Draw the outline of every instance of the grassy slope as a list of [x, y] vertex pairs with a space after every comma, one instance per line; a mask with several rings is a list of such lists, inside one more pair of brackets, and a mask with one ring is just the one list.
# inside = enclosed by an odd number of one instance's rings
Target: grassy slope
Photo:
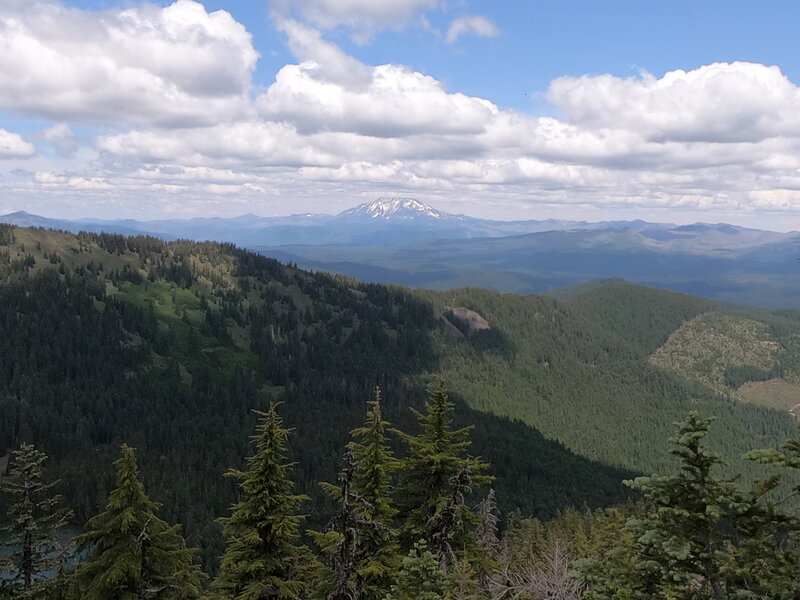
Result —
[[800, 386], [780, 378], [775, 378], [769, 380], [748, 382], [742, 385], [736, 392], [738, 397], [747, 402], [788, 412], [796, 417], [800, 417]]
[[[797, 311], [771, 311], [760, 309], [729, 309], [723, 312], [717, 311], [702, 315], [686, 323], [671, 336], [668, 341], [653, 354], [653, 363], [714, 389], [734, 399], [784, 411], [790, 411], [797, 417], [797, 408], [800, 403], [800, 322]], [[731, 376], [731, 370], [738, 370], [740, 374]]]

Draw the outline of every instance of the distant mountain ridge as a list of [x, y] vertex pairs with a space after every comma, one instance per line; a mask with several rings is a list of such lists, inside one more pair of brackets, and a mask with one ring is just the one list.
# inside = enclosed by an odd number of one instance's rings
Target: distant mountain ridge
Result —
[[326, 244], [363, 245], [402, 243], [438, 239], [470, 239], [484, 237], [490, 238], [550, 231], [580, 229], [606, 229], [659, 230], [673, 228], [671, 224], [649, 223], [642, 220], [591, 222], [548, 219], [506, 221], [485, 219], [441, 211], [414, 198], [398, 197], [382, 197], [372, 202], [364, 203], [336, 214], [299, 214], [277, 217], [263, 217], [251, 214], [230, 218], [201, 218], [140, 221], [131, 219], [111, 220], [88, 218], [73, 220], [47, 218], [21, 211], [0, 216], [0, 221], [19, 226], [59, 229], [75, 233], [81, 231], [117, 233], [126, 235], [147, 234], [169, 240], [181, 238], [203, 241], [231, 242], [244, 247], [279, 246], [290, 244]]
[[414, 198], [384, 197], [332, 215], [306, 213], [280, 217], [262, 217], [250, 214], [232, 218], [202, 218], [147, 221], [81, 219], [76, 221], [49, 219], [21, 211], [0, 217], [0, 221], [19, 226], [128, 235], [150, 235], [169, 241], [180, 239], [227, 242], [303, 267], [346, 274], [361, 280], [428, 288], [481, 287], [507, 292], [538, 293], [599, 278], [616, 278], [753, 306], [800, 308], [800, 235], [754, 229], [726, 224], [697, 223], [686, 225], [651, 223], [641, 220], [596, 222], [554, 220], [496, 221], [440, 211]]
[[[685, 225], [649, 222], [639, 219], [590, 222], [558, 219], [502, 220], [486, 219], [442, 211], [411, 197], [382, 197], [335, 214], [307, 213], [273, 217], [264, 217], [250, 213], [231, 218], [213, 217], [153, 220], [80, 218], [74, 220], [49, 218], [21, 211], [0, 215], [0, 222], [26, 227], [38, 227], [76, 231], [149, 234], [168, 239], [181, 237], [195, 240], [231, 242], [244, 246], [262, 245], [271, 246], [300, 243], [323, 244], [354, 244], [396, 243], [424, 239], [457, 239], [483, 237], [498, 237], [555, 231], [612, 229], [617, 230], [646, 231], [654, 239], [664, 239], [681, 235], [713, 231], [721, 234], [735, 235], [741, 232], [762, 232], [775, 241], [795, 234], [765, 231], [722, 223], [713, 224], [701, 222]], [[355, 224], [368, 225], [374, 229], [365, 232], [361, 226], [357, 233], [348, 227]], [[307, 229], [315, 235], [302, 235], [303, 229]]]
[[466, 286], [526, 294], [539, 293], [596, 279], [620, 278], [629, 281], [746, 305], [774, 308], [800, 308], [800, 235], [762, 231], [721, 225], [698, 224], [690, 228], [658, 229], [572, 229], [492, 238], [462, 239], [443, 239], [379, 245], [304, 245], [256, 248], [263, 254], [308, 268], [345, 274], [358, 279], [441, 290]]

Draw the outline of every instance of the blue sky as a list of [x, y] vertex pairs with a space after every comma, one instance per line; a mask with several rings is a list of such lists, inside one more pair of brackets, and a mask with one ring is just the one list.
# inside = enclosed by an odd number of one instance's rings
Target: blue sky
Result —
[[[430, 23], [445, 32], [454, 15], [483, 14], [496, 24], [503, 34], [490, 39], [465, 36], [454, 46], [418, 27], [383, 31], [366, 43], [356, 43], [345, 26], [327, 36], [353, 55], [370, 64], [401, 63], [446, 81], [451, 90], [489, 98], [500, 106], [530, 112], [540, 111], [534, 95], [547, 89], [550, 81], [560, 76], [609, 73], [626, 78], [642, 69], [658, 75], [677, 68], [690, 69], [714, 62], [747, 61], [779, 66], [790, 79], [800, 83], [800, 56], [797, 39], [800, 22], [800, 4], [794, 0], [686, 0], [643, 2], [639, 0], [581, 1], [552, 0], [443, 2], [443, 9], [427, 12]], [[253, 33], [255, 46], [262, 56], [255, 78], [263, 85], [270, 84], [278, 67], [293, 60], [284, 39], [271, 22], [268, 2], [219, 0], [204, 3], [208, 10], [227, 10]], [[73, 6], [98, 9], [131, 4], [105, 1], [68, 2]], [[170, 2], [156, 2], [163, 7]]]
[[[492, 39], [465, 37], [454, 46], [418, 27], [383, 32], [368, 43], [355, 43], [346, 27], [330, 33], [329, 38], [360, 59], [370, 64], [401, 63], [448, 82], [450, 89], [489, 98], [502, 107], [528, 111], [537, 110], [530, 96], [546, 89], [551, 80], [561, 76], [609, 73], [626, 78], [642, 69], [658, 75], [677, 68], [690, 69], [714, 62], [748, 61], [779, 65], [793, 81], [800, 81], [800, 56], [797, 39], [800, 22], [800, 4], [794, 0], [743, 1], [739, 0], [685, 0], [645, 2], [634, 0], [610, 2], [547, 0], [493, 2], [489, 1], [453, 2], [450, 10], [433, 10], [428, 13], [431, 24], [445, 32], [454, 15], [479, 14], [489, 17], [503, 33]], [[267, 2], [218, 1], [205, 3], [209, 10], [227, 9], [255, 35], [254, 42], [263, 58], [258, 72], [262, 83], [270, 83], [276, 66], [292, 61], [283, 37], [273, 28]], [[113, 6], [112, 2], [83, 2], [74, 4], [88, 7]]]
[[792, 1], [615, 2], [434, 0], [274, 0], [270, 2], [36, 1], [0, 0], [0, 38], [10, 41], [0, 60], [0, 211], [25, 210], [50, 216], [161, 217], [337, 211], [382, 195], [411, 195], [445, 210], [498, 218], [644, 219], [673, 222], [721, 221], [800, 230], [800, 67], [796, 42], [800, 5]]

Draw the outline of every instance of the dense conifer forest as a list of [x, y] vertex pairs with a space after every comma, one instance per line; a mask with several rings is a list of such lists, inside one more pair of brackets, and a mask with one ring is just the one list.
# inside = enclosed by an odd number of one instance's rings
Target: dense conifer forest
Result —
[[[377, 385], [383, 390], [385, 413], [402, 428], [414, 420], [409, 407], [420, 407], [436, 362], [431, 333], [440, 327], [430, 306], [404, 290], [305, 272], [222, 244], [168, 243], [153, 239], [2, 228], [0, 306], [0, 448], [12, 449], [24, 442], [34, 443], [51, 457], [50, 468], [81, 525], [102, 506], [115, 483], [111, 464], [122, 442], [136, 447], [146, 487], [165, 504], [165, 518], [184, 523], [189, 542], [202, 548], [204, 563], [214, 564], [222, 543], [214, 518], [222, 515], [236, 496], [235, 486], [219, 476], [229, 468], [242, 465], [255, 419], [252, 409], [265, 409], [272, 400], [284, 401], [284, 414], [295, 430], [291, 445], [299, 491], [314, 497], [311, 523], [321, 527], [334, 505], [318, 490], [317, 481], [335, 478], [341, 447]], [[627, 494], [619, 482], [627, 473], [580, 458], [523, 423], [476, 411], [456, 396], [456, 421], [475, 425], [475, 451], [492, 461], [498, 482], [498, 500], [502, 507], [545, 517], [568, 505], [599, 506], [619, 501]]]
[[[451, 306], [466, 306], [502, 327], [475, 332], [463, 343], [455, 344], [439, 335], [434, 335], [439, 370], [451, 384], [451, 389], [476, 409], [520, 419], [579, 454], [603, 463], [640, 472], [666, 472], [675, 466], [665, 444], [673, 425], [693, 409], [717, 418], [719, 435], [710, 442], [731, 466], [731, 470], [752, 479], [761, 476], [761, 468], [740, 459], [754, 445], [774, 446], [797, 433], [797, 422], [785, 412], [735, 400], [695, 380], [653, 364], [649, 355], [685, 320], [714, 306], [700, 298], [624, 284], [611, 284], [564, 303], [539, 295], [523, 296], [472, 289], [451, 290], [447, 292], [415, 291], [415, 295], [429, 300], [439, 311]], [[781, 340], [787, 345], [779, 359], [789, 365], [799, 356], [795, 346], [800, 323], [796, 320]]]
[[[787, 412], [745, 402], [652, 362], [652, 356], [684, 322], [719, 307], [702, 299], [615, 283], [561, 301], [546, 297], [507, 295], [473, 289], [433, 292], [373, 284], [298, 269], [227, 245], [100, 234], [73, 234], [0, 226], [0, 470], [6, 470], [2, 511], [13, 554], [2, 570], [10, 597], [97, 598], [545, 598], [789, 598], [796, 591], [795, 520], [775, 498], [791, 494], [797, 478], [790, 469], [776, 481], [776, 466], [796, 467], [795, 445], [778, 453], [780, 443], [798, 437], [797, 424]], [[794, 314], [771, 313], [758, 316], [776, 336], [775, 373], [791, 375], [799, 361], [791, 341], [800, 330]], [[23, 569], [16, 554], [28, 526], [37, 542]], [[39, 492], [35, 503], [21, 503], [14, 487], [28, 478]], [[712, 483], [713, 497], [693, 498], [691, 475]], [[729, 371], [738, 386], [763, 374], [744, 365]], [[695, 513], [708, 512], [703, 540], [693, 539]], [[760, 552], [774, 557], [755, 574], [748, 574]], [[75, 543], [64, 548], [65, 526], [79, 529]], [[543, 582], [561, 587], [562, 596], [547, 596]], [[660, 588], [654, 581], [667, 575], [676, 583]], [[744, 459], [748, 450], [768, 449]]]
[[[151, 499], [141, 481], [135, 449], [123, 443], [117, 460], [115, 484], [102, 511], [89, 519], [85, 532], [70, 540], [59, 534], [71, 515], [44, 474], [45, 455], [27, 443], [13, 453], [11, 473], [1, 484], [9, 499], [8, 552], [0, 562], [0, 598], [71, 600], [160, 599], [234, 600], [325, 599], [423, 600], [584, 599], [791, 599], [800, 594], [800, 519], [781, 506], [785, 499], [774, 495], [782, 477], [778, 474], [749, 488], [717, 472], [722, 460], [706, 447], [712, 421], [692, 412], [675, 427], [671, 452], [680, 463], [674, 474], [638, 478], [624, 482], [642, 495], [634, 502], [595, 511], [566, 509], [547, 522], [508, 514], [503, 530], [487, 462], [471, 454], [471, 427], [455, 428], [452, 405], [441, 380], [416, 418], [415, 433], [398, 432], [407, 448], [400, 458], [389, 445], [390, 423], [383, 418], [379, 388], [344, 451], [336, 483], [321, 482], [321, 487], [337, 504], [333, 516], [322, 529], [301, 531], [308, 518], [302, 509], [311, 498], [295, 492], [295, 463], [286, 461], [291, 431], [285, 427], [276, 402], [257, 414], [258, 422], [245, 467], [225, 473], [238, 487], [237, 499], [219, 521], [225, 543], [218, 569], [211, 575], [199, 568], [198, 550], [187, 545], [181, 526], [158, 517], [162, 505]], [[752, 450], [746, 459], [788, 469], [800, 468], [800, 441], [788, 440], [781, 449]]]

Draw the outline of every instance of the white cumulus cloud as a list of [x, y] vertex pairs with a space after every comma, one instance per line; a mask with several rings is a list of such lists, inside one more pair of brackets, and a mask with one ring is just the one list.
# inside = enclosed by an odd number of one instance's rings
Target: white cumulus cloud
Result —
[[403, 137], [408, 135], [475, 134], [483, 132], [486, 126], [499, 111], [492, 102], [458, 93], [449, 93], [439, 80], [399, 65], [391, 64], [368, 66], [343, 52], [338, 46], [322, 39], [321, 34], [290, 19], [280, 25], [288, 37], [289, 46], [301, 62], [284, 66], [278, 71], [275, 82], [255, 102], [264, 119], [291, 123], [300, 132], [338, 131], [385, 138]]
[[350, 88], [363, 87], [369, 83], [370, 75], [370, 70], [367, 66], [343, 51], [338, 46], [323, 39], [321, 33], [317, 30], [309, 28], [294, 20], [288, 19], [279, 22], [278, 26], [288, 36], [288, 46], [296, 58], [308, 64], [311, 68], [308, 72], [314, 77], [339, 84]]
[[[152, 165], [231, 170], [242, 178], [236, 182], [217, 182], [228, 192], [248, 182], [264, 190], [264, 177], [270, 182], [270, 193], [301, 196], [312, 189], [326, 195], [345, 188], [349, 193], [385, 189], [523, 201], [534, 194], [539, 202], [621, 208], [636, 207], [731, 211], [758, 209], [793, 210], [800, 207], [796, 189], [800, 189], [800, 133], [795, 133], [792, 107], [798, 88], [774, 68], [752, 64], [711, 65], [691, 71], [626, 79], [604, 76], [554, 80], [548, 96], [564, 118], [530, 116], [500, 108], [486, 100], [447, 91], [439, 80], [398, 65], [352, 65], [353, 78], [342, 76], [341, 66], [354, 59], [299, 25], [301, 37], [303, 62], [281, 68], [274, 84], [256, 99], [258, 119], [199, 128], [136, 130], [98, 139], [97, 147], [105, 153]], [[720, 86], [748, 100], [741, 105], [719, 103]], [[711, 118], [708, 107], [718, 103], [734, 131], [722, 136], [724, 118]], [[764, 93], [764, 81], [773, 83], [777, 93]], [[682, 109], [678, 111], [675, 87], [681, 88]], [[745, 121], [751, 124], [745, 136], [737, 127]], [[707, 83], [721, 72], [725, 82]], [[640, 112], [632, 111], [625, 102], [633, 102]], [[244, 195], [256, 188], [241, 188]]]
[[400, 29], [407, 25], [412, 18], [424, 10], [435, 8], [442, 4], [441, 0], [272, 0], [273, 10], [282, 18], [297, 15], [318, 28], [329, 29], [339, 26], [346, 26], [362, 32], [366, 35], [380, 29]]
[[573, 77], [563, 77], [553, 81], [547, 93], [547, 98], [562, 110], [569, 122], [592, 128], [614, 128], [639, 132], [655, 141], [670, 140], [693, 142], [753, 142], [777, 135], [800, 135], [800, 90], [775, 66], [767, 66], [757, 63], [735, 62], [710, 64], [690, 71], [678, 70], [668, 72], [661, 78], [645, 73], [638, 77], [624, 79], [610, 75]]
[[463, 34], [469, 34], [481, 37], [495, 37], [500, 34], [499, 28], [491, 21], [484, 16], [476, 15], [468, 15], [458, 18], [453, 21], [448, 29], [446, 39], [448, 43], [455, 43]]
[[36, 151], [34, 145], [23, 140], [21, 136], [15, 133], [10, 132], [4, 129], [0, 128], [0, 159], [27, 158], [34, 156]]
[[14, 3], [11, 9], [0, 11], [0, 107], [15, 113], [64, 121], [129, 123], [174, 126], [208, 123], [234, 117], [247, 107], [251, 73], [258, 57], [247, 30], [226, 11], [207, 12], [203, 5], [192, 0], [178, 0], [165, 8], [143, 3], [127, 10], [92, 11], [70, 8], [56, 1], [36, 0], [29, 3]]
[[352, 88], [320, 76], [324, 66], [314, 62], [305, 62], [297, 65], [287, 65], [278, 72], [275, 83], [256, 101], [259, 111], [265, 118], [288, 121], [304, 132], [329, 131], [353, 132], [371, 136], [389, 138], [420, 134], [477, 134], [483, 132], [486, 125], [499, 110], [489, 101], [457, 93], [448, 93], [436, 79], [401, 66], [388, 64], [369, 68], [365, 85]]
[[58, 123], [40, 132], [40, 137], [51, 144], [53, 148], [59, 156], [66, 157], [72, 157], [78, 151], [78, 146], [75, 134], [67, 124], [63, 123]]
[[266, 121], [243, 121], [202, 128], [159, 130], [137, 130], [126, 133], [102, 137], [97, 140], [97, 148], [118, 156], [135, 158], [151, 164], [163, 163], [187, 166], [212, 166], [235, 165], [240, 169], [255, 171], [268, 167], [280, 167], [295, 168], [306, 165], [325, 165], [336, 164], [339, 160], [335, 154], [340, 148], [323, 139], [302, 137], [290, 124]]

